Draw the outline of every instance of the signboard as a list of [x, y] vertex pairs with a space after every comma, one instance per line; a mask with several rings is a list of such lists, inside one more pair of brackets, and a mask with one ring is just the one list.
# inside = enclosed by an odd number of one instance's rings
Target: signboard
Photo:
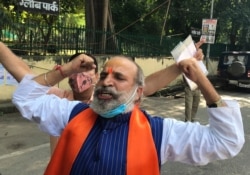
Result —
[[47, 14], [59, 15], [59, 0], [40, 0], [36, 1], [32, 0], [19, 0], [18, 2], [18, 6], [20, 10], [30, 11], [31, 12]]
[[201, 40], [204, 40], [206, 44], [207, 43], [213, 44], [215, 40], [216, 27], [217, 23], [217, 19], [203, 19], [202, 22], [202, 31]]

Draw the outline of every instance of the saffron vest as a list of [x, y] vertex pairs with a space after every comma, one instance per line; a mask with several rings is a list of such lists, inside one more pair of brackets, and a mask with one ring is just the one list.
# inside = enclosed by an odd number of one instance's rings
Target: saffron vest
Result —
[[[136, 107], [135, 107], [131, 115], [129, 123], [128, 143], [127, 148], [127, 162], [126, 169], [127, 175], [136, 175], [140, 174], [147, 175], [159, 175], [160, 173], [156, 148], [154, 142], [152, 135], [151, 130], [147, 117]], [[90, 107], [80, 113], [72, 119], [69, 123], [65, 128], [62, 134], [55, 150], [44, 174], [47, 175], [69, 175], [73, 164], [81, 148], [93, 126], [98, 116]]]

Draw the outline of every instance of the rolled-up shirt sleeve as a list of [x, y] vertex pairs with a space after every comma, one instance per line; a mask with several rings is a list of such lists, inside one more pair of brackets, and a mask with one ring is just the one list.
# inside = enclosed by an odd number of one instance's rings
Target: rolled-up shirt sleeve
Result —
[[163, 136], [162, 144], [161, 149], [161, 160], [163, 164], [167, 161], [176, 161], [188, 164], [199, 165], [204, 165], [212, 161], [217, 160], [221, 160], [233, 157], [239, 153], [243, 146], [245, 141], [244, 134], [243, 124], [242, 119], [240, 108], [238, 102], [233, 100], [226, 100], [227, 107], [212, 108], [208, 108], [209, 124], [207, 125], [202, 125], [196, 121], [195, 123], [187, 122], [187, 123], [168, 118], [164, 119]]
[[41, 85], [32, 80], [33, 76], [29, 75], [23, 78], [13, 95], [12, 102], [17, 108], [20, 112], [23, 117], [29, 120], [32, 120], [39, 124], [40, 129], [50, 134], [50, 135], [59, 136], [65, 126], [68, 122], [70, 114], [72, 110], [76, 104], [81, 103], [78, 101], [70, 101], [66, 99], [62, 99], [52, 94], [48, 95], [47, 93], [50, 87], [44, 86]]

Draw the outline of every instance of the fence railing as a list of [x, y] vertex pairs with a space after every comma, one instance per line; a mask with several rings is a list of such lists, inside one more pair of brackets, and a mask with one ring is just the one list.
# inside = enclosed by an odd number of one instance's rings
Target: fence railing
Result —
[[[24, 24], [19, 23], [9, 26], [1, 26], [0, 40], [7, 44], [17, 55], [70, 55], [79, 52], [86, 52], [94, 54], [124, 54], [132, 56], [140, 56], [144, 57], [153, 56], [171, 56], [170, 52], [178, 42], [183, 39], [179, 37], [165, 37], [145, 35], [134, 35], [122, 33], [116, 34], [87, 30], [83, 27], [79, 26], [63, 26], [59, 24], [52, 26], [39, 26], [32, 24]], [[226, 45], [215, 45], [211, 45], [211, 51], [210, 55], [214, 57], [226, 49]], [[106, 38], [105, 43], [105, 49], [100, 45], [101, 39], [104, 34]], [[91, 42], [89, 42], [88, 36], [91, 36]], [[203, 46], [204, 49], [206, 50], [206, 46]]]

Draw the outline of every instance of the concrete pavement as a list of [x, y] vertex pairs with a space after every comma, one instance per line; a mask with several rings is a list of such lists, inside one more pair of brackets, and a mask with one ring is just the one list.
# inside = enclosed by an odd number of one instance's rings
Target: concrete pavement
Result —
[[[46, 166], [50, 156], [49, 147], [49, 137], [38, 129], [36, 124], [21, 118], [20, 114], [16, 112], [12, 113], [6, 113], [0, 115], [0, 175], [39, 175], [43, 174], [44, 169]], [[162, 168], [161, 174], [164, 175], [208, 175], [250, 175], [249, 156], [250, 158], [250, 128], [249, 124], [250, 120], [250, 110], [249, 106], [250, 102], [249, 93], [235, 92], [221, 92], [222, 96], [236, 99], [240, 102], [245, 129], [246, 138], [246, 142], [240, 154], [231, 159], [222, 161], [216, 161], [205, 166], [196, 167], [174, 162], [167, 162]], [[156, 114], [163, 116], [176, 118], [178, 120], [184, 120], [184, 101], [183, 94], [179, 94], [175, 97], [155, 97], [145, 98], [142, 104], [143, 108], [153, 115]], [[197, 116], [200, 116], [197, 118], [203, 125], [207, 123], [206, 107], [204, 100], [201, 100], [200, 107]]]

